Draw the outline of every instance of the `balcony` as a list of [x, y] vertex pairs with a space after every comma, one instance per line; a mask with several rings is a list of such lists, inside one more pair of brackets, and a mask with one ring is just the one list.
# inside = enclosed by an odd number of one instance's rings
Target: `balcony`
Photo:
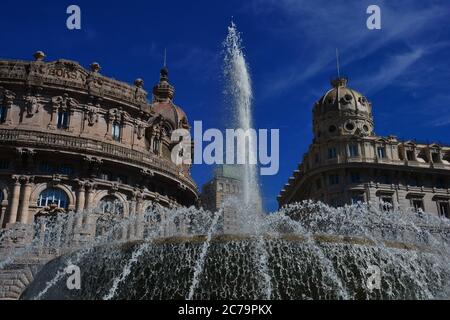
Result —
[[145, 154], [141, 152], [124, 147], [90, 139], [50, 133], [15, 129], [11, 130], [7, 129], [0, 129], [0, 140], [3, 144], [7, 143], [12, 144], [16, 143], [20, 146], [29, 146], [30, 148], [43, 147], [54, 149], [70, 151], [74, 151], [102, 156], [108, 156], [112, 158], [123, 160], [139, 165], [144, 165], [151, 168], [157, 172], [162, 173], [172, 178], [183, 182], [194, 191], [196, 191], [196, 186], [194, 181], [189, 177], [180, 175], [180, 168], [174, 164], [149, 153]]

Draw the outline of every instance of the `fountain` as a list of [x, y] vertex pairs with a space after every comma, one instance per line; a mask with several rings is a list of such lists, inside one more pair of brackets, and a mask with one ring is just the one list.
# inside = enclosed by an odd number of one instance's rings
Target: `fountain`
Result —
[[[117, 212], [96, 221], [87, 218], [101, 212], [56, 212], [52, 215], [39, 217], [34, 223], [34, 240], [24, 247], [0, 255], [0, 268], [4, 268], [36, 254], [50, 251], [60, 256], [43, 266], [22, 295], [22, 299], [274, 299], [433, 299], [450, 297], [450, 221], [422, 212], [407, 209], [379, 207], [371, 202], [336, 208], [310, 201], [290, 205], [270, 215], [263, 215], [258, 206], [260, 199], [256, 167], [248, 162], [243, 166], [244, 188], [243, 199], [231, 199], [216, 213], [194, 208], [166, 208], [152, 207], [141, 215], [123, 216]], [[236, 114], [235, 125], [243, 129], [251, 128], [251, 106], [252, 94], [250, 77], [236, 26], [232, 24], [225, 42], [224, 73], [231, 104]], [[233, 207], [242, 226], [242, 232], [233, 235], [221, 234], [225, 207]], [[79, 290], [71, 290], [67, 285], [67, 267], [73, 265], [80, 267], [81, 285]], [[91, 221], [85, 231], [90, 237], [80, 239], [74, 232], [74, 220]], [[0, 234], [0, 244], [9, 236]], [[133, 232], [138, 225], [140, 232]], [[248, 145], [255, 143], [250, 138]]]
[[[224, 62], [223, 71], [226, 82], [226, 93], [234, 115], [233, 123], [233, 127], [247, 131], [253, 129], [252, 112], [252, 98], [253, 98], [250, 74], [248, 68], [242, 48], [242, 41], [235, 24], [231, 22], [231, 26], [228, 29], [228, 34], [223, 44], [224, 48]], [[257, 148], [257, 143], [252, 135], [248, 135], [248, 140], [237, 144], [237, 150], [236, 154], [245, 154], [245, 163], [242, 163], [243, 181], [243, 200], [244, 204], [253, 204], [257, 208], [261, 208], [261, 201], [256, 162], [257, 156], [256, 152]]]
[[[266, 217], [260, 227], [261, 235], [226, 235], [218, 233], [222, 212], [213, 213], [193, 208], [153, 210], [146, 212], [143, 224], [145, 238], [132, 241], [124, 240], [121, 234], [116, 232], [135, 224], [134, 218], [125, 219], [106, 233], [47, 264], [37, 275], [34, 281], [22, 295], [22, 299], [424, 299], [449, 298], [450, 270], [450, 221], [411, 210], [398, 210], [383, 211], [371, 203], [335, 208], [319, 203], [305, 202], [286, 207], [275, 214]], [[68, 277], [64, 270], [70, 265], [77, 265], [81, 271], [81, 290], [69, 290], [66, 284]], [[58, 227], [51, 232], [47, 243], [54, 248], [59, 241], [62, 228]], [[379, 288], [369, 286], [373, 268], [380, 270]], [[166, 231], [153, 223], [155, 214], [162, 216], [168, 222]], [[189, 227], [183, 232], [173, 225], [181, 221], [189, 221]]]

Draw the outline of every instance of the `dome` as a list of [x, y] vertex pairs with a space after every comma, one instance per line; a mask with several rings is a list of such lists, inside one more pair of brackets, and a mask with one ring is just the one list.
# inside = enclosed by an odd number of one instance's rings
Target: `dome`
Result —
[[357, 91], [347, 87], [347, 79], [342, 78], [338, 78], [331, 82], [332, 88], [317, 102], [315, 111], [321, 114], [324, 114], [329, 112], [350, 110], [356, 112], [361, 112], [369, 114], [371, 113], [371, 105], [367, 98], [363, 95]]
[[335, 136], [354, 135], [373, 135], [373, 130], [372, 105], [364, 95], [357, 91], [352, 89], [347, 86], [348, 80], [344, 78], [338, 78], [331, 81], [332, 88], [323, 95], [316, 103], [314, 107], [314, 132], [316, 139], [330, 138]]
[[168, 76], [169, 72], [166, 66], [160, 70], [160, 80], [157, 85], [153, 88], [153, 101], [152, 106], [154, 111], [159, 114], [171, 125], [173, 129], [184, 128], [188, 129], [189, 127], [187, 117], [184, 111], [173, 103], [173, 99], [175, 90], [173, 86], [169, 83]]
[[179, 107], [175, 105], [170, 101], [168, 102], [156, 102], [152, 104], [153, 109], [156, 113], [161, 115], [174, 129], [181, 128], [189, 128], [187, 117], [184, 111]]

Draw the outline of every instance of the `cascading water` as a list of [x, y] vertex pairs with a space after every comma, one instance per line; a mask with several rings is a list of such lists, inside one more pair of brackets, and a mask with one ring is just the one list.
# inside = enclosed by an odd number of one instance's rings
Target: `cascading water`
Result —
[[[243, 51], [242, 44], [242, 40], [235, 24], [232, 22], [228, 30], [228, 34], [223, 44], [225, 51], [223, 72], [226, 80], [226, 89], [234, 114], [234, 125], [235, 129], [241, 129], [245, 133], [248, 140], [238, 140], [236, 156], [245, 155], [245, 160], [242, 167], [243, 175], [243, 195], [242, 199], [237, 199], [244, 202], [235, 206], [233, 210], [246, 215], [239, 217], [241, 231], [249, 232], [255, 234], [257, 238], [256, 242], [256, 246], [252, 253], [255, 258], [255, 263], [259, 266], [258, 270], [261, 275], [262, 289], [264, 292], [264, 298], [270, 299], [272, 290], [271, 279], [267, 269], [268, 254], [260, 227], [263, 219], [262, 207], [257, 169], [257, 138], [250, 133], [253, 129], [252, 106], [252, 101], [253, 97], [251, 79], [248, 66]], [[240, 205], [246, 207], [245, 211], [236, 209]]]
[[[251, 79], [246, 60], [243, 51], [241, 38], [235, 24], [231, 22], [231, 26], [228, 29], [228, 34], [223, 44], [224, 48], [224, 62], [223, 71], [226, 83], [227, 102], [231, 104], [234, 116], [233, 125], [235, 129], [241, 129], [245, 132], [249, 132], [253, 128], [252, 113], [252, 101], [253, 97]], [[257, 159], [257, 142], [254, 136], [249, 133], [247, 142], [238, 142], [236, 155], [245, 155], [245, 162], [242, 166], [243, 174], [243, 200], [245, 204], [251, 205], [255, 208], [261, 208], [261, 201], [256, 161]]]
[[[220, 211], [215, 214], [194, 208], [184, 209], [157, 209], [144, 213], [141, 236], [131, 241], [123, 238], [122, 234], [112, 230], [130, 231], [137, 221], [131, 217], [123, 219], [105, 235], [99, 235], [45, 266], [23, 295], [24, 299], [266, 299], [418, 299], [449, 298], [450, 264], [450, 221], [428, 214], [405, 210], [382, 211], [372, 204], [359, 204], [336, 209], [319, 203], [306, 202], [292, 205], [266, 217], [261, 225], [261, 235], [222, 235], [216, 232], [221, 229]], [[70, 263], [79, 266], [82, 272], [81, 290], [69, 291], [66, 286], [67, 274], [63, 271]], [[380, 287], [373, 289], [367, 286], [369, 276], [366, 272], [375, 267], [380, 269]], [[53, 249], [65, 248], [56, 235], [46, 243]], [[54, 230], [73, 230], [61, 218]], [[29, 252], [42, 251], [42, 241], [35, 241]]]

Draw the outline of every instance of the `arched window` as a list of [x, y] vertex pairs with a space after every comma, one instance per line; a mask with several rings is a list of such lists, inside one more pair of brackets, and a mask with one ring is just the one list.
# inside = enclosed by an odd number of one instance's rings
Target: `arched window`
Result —
[[37, 206], [40, 207], [47, 207], [51, 205], [56, 205], [60, 208], [67, 209], [69, 203], [68, 198], [66, 194], [63, 190], [54, 188], [50, 188], [45, 190], [39, 195]]
[[123, 203], [115, 197], [113, 196], [106, 196], [100, 200], [99, 207], [101, 213], [106, 214], [122, 214], [123, 212]]
[[121, 126], [118, 122], [114, 122], [112, 126], [112, 136], [113, 140], [118, 141], [120, 141], [121, 135]]
[[161, 225], [162, 218], [160, 208], [157, 204], [152, 204], [146, 208], [144, 212], [144, 226], [143, 235], [144, 239], [146, 239], [150, 237], [159, 236], [159, 232], [162, 232], [160, 223]]

